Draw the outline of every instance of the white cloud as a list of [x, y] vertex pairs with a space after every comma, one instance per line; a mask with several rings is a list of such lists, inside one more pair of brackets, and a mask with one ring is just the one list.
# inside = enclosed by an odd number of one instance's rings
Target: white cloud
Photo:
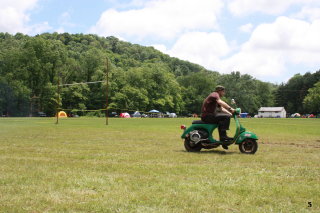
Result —
[[319, 0], [230, 0], [229, 5], [229, 9], [232, 13], [233, 14], [238, 16], [249, 15], [252, 13], [259, 12], [272, 15], [278, 15], [284, 12], [290, 8], [291, 6], [300, 5], [318, 5], [320, 4]]
[[[227, 73], [238, 71], [249, 74], [262, 80], [277, 81], [269, 78], [284, 79], [293, 74], [287, 69], [298, 67], [304, 69], [319, 66], [320, 62], [320, 0], [225, 0], [131, 0], [126, 4], [113, 0], [104, 0], [113, 4], [113, 9], [109, 9], [102, 13], [97, 23], [91, 28], [90, 32], [105, 36], [113, 35], [123, 40], [146, 45], [154, 44], [153, 47], [172, 56], [197, 63], [209, 69]], [[39, 0], [0, 0], [0, 32], [35, 34], [52, 29], [47, 22], [30, 25], [30, 14], [38, 7]], [[61, 13], [57, 18], [59, 25], [56, 31], [65, 32], [80, 25], [69, 22], [71, 19], [70, 12]], [[253, 13], [260, 13], [272, 15], [275, 20], [271, 23], [258, 24]], [[221, 15], [225, 4], [233, 15], [250, 17], [239, 17], [230, 25], [219, 26], [219, 21], [231, 20], [236, 17], [229, 17], [228, 13]], [[244, 32], [248, 34], [222, 34], [219, 30], [227, 33], [234, 32]], [[242, 40], [248, 35], [247, 42], [239, 45], [238, 41]], [[235, 25], [238, 23], [245, 24], [241, 26]], [[251, 23], [245, 22], [250, 18]], [[229, 41], [225, 38], [235, 39]], [[234, 29], [230, 30], [231, 25]]]
[[[209, 69], [227, 73], [238, 71], [249, 74], [262, 80], [278, 82], [294, 74], [288, 67], [298, 66], [305, 68], [318, 66], [320, 61], [320, 15], [320, 0], [288, 0], [284, 1], [272, 0], [201, 0], [197, 1], [187, 0], [153, 0], [143, 4], [138, 0], [131, 3], [138, 3], [136, 9], [126, 10], [109, 9], [102, 14], [96, 25], [91, 28], [91, 32], [106, 36], [113, 35], [131, 41], [147, 43], [155, 43], [153, 47], [172, 56], [199, 64]], [[292, 8], [301, 8], [301, 13], [291, 14], [291, 18], [283, 16], [278, 18], [272, 23], [264, 24], [248, 23], [237, 28], [242, 32], [248, 33], [250, 37], [245, 43], [239, 45], [236, 36], [234, 41], [227, 41], [228, 35], [221, 34], [218, 19], [226, 2], [229, 9], [233, 15], [251, 15], [258, 12], [271, 15], [288, 14], [293, 12]], [[173, 43], [172, 48], [166, 44]], [[304, 21], [298, 19], [309, 20]]]
[[28, 11], [34, 9], [37, 5], [38, 0], [1, 0], [0, 2], [1, 6], [0, 11], [0, 32], [16, 33], [18, 32], [35, 34], [41, 32], [50, 28], [47, 22], [37, 24], [32, 26], [28, 26], [27, 24], [30, 19], [29, 16]]
[[310, 21], [314, 21], [315, 20], [320, 19], [320, 7], [303, 7], [299, 13], [295, 14], [292, 16], [293, 18], [306, 19]]
[[259, 25], [253, 31], [249, 40], [241, 45], [237, 52], [232, 52], [237, 48], [233, 48], [233, 44], [225, 39], [223, 34], [216, 32], [211, 33], [201, 32], [192, 32], [183, 34], [169, 50], [163, 46], [157, 45], [154, 47], [172, 56], [199, 64], [209, 69], [225, 73], [229, 73], [232, 71], [238, 71], [249, 74], [261, 80], [275, 82], [280, 82], [293, 75], [292, 70], [288, 70], [288, 64], [306, 67], [314, 67], [319, 66], [320, 60], [320, 30], [320, 20], [311, 22], [303, 21], [286, 17], [279, 17], [272, 23]]
[[1, 5], [1, 8], [14, 8], [19, 12], [23, 12], [27, 10], [33, 9], [35, 7], [38, 0], [2, 0], [0, 1]]
[[69, 12], [65, 12], [61, 14], [59, 18], [59, 24], [62, 25], [68, 25], [70, 21], [71, 16]]
[[[295, 59], [291, 62], [300, 62], [309, 63], [320, 62], [320, 56], [319, 58], [320, 50], [320, 20], [312, 22], [307, 22], [295, 19], [291, 19], [286, 17], [279, 17], [274, 23], [270, 24], [265, 24], [258, 26], [253, 33], [249, 42], [246, 47], [248, 49], [263, 49], [276, 51], [284, 53], [287, 57], [287, 58], [291, 59], [292, 55], [300, 54], [300, 58], [293, 57]], [[307, 53], [308, 57], [301, 57]]]
[[[256, 50], [258, 51], [250, 50], [245, 50], [245, 49], [229, 58], [222, 61], [222, 66], [220, 67], [221, 71], [225, 73], [229, 73], [232, 71], [239, 71], [242, 73], [246, 73], [263, 80], [272, 80], [269, 78], [277, 78], [282, 79], [286, 71], [284, 58], [282, 56], [279, 52], [267, 50]], [[274, 81], [278, 80], [274, 79]]]
[[71, 20], [71, 16], [70, 12], [66, 12], [62, 13], [58, 19], [60, 27], [60, 28], [69, 27], [67, 28], [72, 28], [76, 26], [76, 24], [72, 23]]
[[154, 41], [158, 40], [175, 39], [179, 35], [186, 32], [195, 30], [200, 31], [206, 31], [216, 29], [218, 28], [217, 18], [223, 6], [222, 0], [200, 0], [196, 1], [192, 0], [154, 0], [152, 1], [148, 1], [142, 9], [135, 9], [124, 11], [119, 11], [112, 9], [105, 11], [100, 18], [96, 25], [91, 28], [90, 32], [106, 36], [112, 35], [141, 40], [147, 37], [153, 39]]
[[53, 30], [56, 32], [62, 34], [60, 33], [65, 33], [66, 32], [64, 28], [62, 27], [58, 27], [60, 28]]
[[243, 25], [239, 27], [239, 30], [243, 32], [248, 33], [252, 32], [253, 27], [254, 26], [250, 23]]
[[7, 7], [5, 8], [1, 8], [0, 11], [0, 31], [3, 32], [7, 32], [12, 33], [20, 31], [24, 31], [24, 28], [23, 23], [27, 21], [28, 20], [28, 16], [18, 12], [18, 11], [11, 7]]
[[153, 44], [155, 45], [151, 45], [151, 46], [160, 51], [164, 53], [167, 53], [167, 47], [165, 45], [161, 44]]
[[140, 8], [144, 6], [145, 6], [146, 2], [146, 0], [132, 0], [128, 2], [129, 1], [124, 2], [117, 0], [103, 0], [105, 1], [110, 5], [112, 5], [112, 8], [117, 8], [123, 10], [123, 9], [134, 8]]
[[26, 27], [26, 29], [25, 33], [33, 35], [39, 34], [47, 31], [51, 30], [52, 28], [49, 24], [48, 22], [41, 22], [43, 23], [36, 24], [29, 26]]
[[278, 17], [274, 23], [268, 24], [261, 24], [254, 30], [249, 41], [243, 44], [240, 51], [222, 62], [222, 70], [225, 72], [238, 70], [243, 73], [248, 73], [261, 79], [268, 77], [282, 77], [287, 76], [290, 71], [286, 69], [286, 64], [310, 66], [319, 66], [320, 60], [320, 32], [320, 20], [311, 23], [295, 19], [291, 19], [286, 17]]
[[217, 70], [220, 63], [222, 57], [226, 56], [230, 51], [231, 49], [224, 36], [220, 33], [215, 32], [211, 33], [199, 32], [190, 32], [192, 33], [187, 33], [181, 36], [170, 50], [167, 51], [168, 54], [194, 63], [197, 63], [210, 69]]

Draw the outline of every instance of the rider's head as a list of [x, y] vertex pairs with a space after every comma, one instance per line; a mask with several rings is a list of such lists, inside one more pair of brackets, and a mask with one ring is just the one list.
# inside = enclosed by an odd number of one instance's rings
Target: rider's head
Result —
[[215, 92], [217, 92], [221, 98], [222, 97], [223, 97], [225, 93], [225, 88], [223, 86], [219, 85], [217, 87], [216, 85]]

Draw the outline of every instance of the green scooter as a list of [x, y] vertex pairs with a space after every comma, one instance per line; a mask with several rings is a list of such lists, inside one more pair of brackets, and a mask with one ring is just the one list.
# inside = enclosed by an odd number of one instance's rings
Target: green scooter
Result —
[[219, 147], [220, 145], [224, 145], [228, 146], [232, 144], [238, 145], [241, 153], [249, 154], [253, 154], [257, 151], [258, 147], [257, 139], [258, 140], [257, 135], [253, 133], [246, 130], [240, 123], [238, 116], [241, 112], [241, 108], [236, 108], [235, 112], [233, 113], [233, 117], [235, 121], [236, 125], [236, 131], [234, 137], [232, 141], [225, 142], [219, 141], [214, 139], [212, 134], [214, 130], [218, 127], [218, 124], [211, 124], [205, 123], [200, 120], [193, 121], [191, 126], [187, 128], [185, 125], [181, 125], [181, 129], [184, 131], [181, 137], [184, 141], [184, 145], [185, 149], [189, 152], [198, 152], [202, 149], [210, 149]]

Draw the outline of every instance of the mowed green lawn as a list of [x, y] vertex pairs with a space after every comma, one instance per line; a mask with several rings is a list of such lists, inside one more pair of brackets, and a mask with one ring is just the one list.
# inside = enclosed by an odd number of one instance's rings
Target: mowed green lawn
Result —
[[[233, 145], [226, 151], [220, 148], [193, 153], [185, 152], [181, 138], [180, 124], [190, 125], [192, 118], [164, 119], [109, 119], [109, 125], [105, 126], [105, 120], [101, 118], [75, 118], [61, 119], [58, 126], [53, 118], [0, 118], [0, 212], [320, 212], [320, 119], [241, 119], [242, 125], [259, 136], [259, 149], [255, 155], [241, 154], [237, 146]], [[234, 132], [234, 121], [230, 133]]]

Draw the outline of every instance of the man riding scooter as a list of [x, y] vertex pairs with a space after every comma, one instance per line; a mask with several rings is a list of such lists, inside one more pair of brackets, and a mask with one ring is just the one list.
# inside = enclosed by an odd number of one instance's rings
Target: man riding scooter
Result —
[[[228, 137], [226, 131], [229, 130], [230, 122], [230, 118], [234, 112], [235, 110], [222, 100], [221, 99], [225, 94], [225, 88], [222, 86], [218, 86], [214, 89], [216, 90], [210, 94], [204, 101], [201, 110], [202, 114], [201, 116], [201, 120], [206, 123], [218, 124], [220, 126], [218, 126], [220, 141], [224, 142], [228, 142], [233, 140], [233, 138]], [[228, 149], [228, 145], [222, 145], [223, 149]]]

